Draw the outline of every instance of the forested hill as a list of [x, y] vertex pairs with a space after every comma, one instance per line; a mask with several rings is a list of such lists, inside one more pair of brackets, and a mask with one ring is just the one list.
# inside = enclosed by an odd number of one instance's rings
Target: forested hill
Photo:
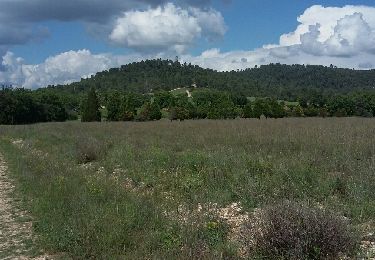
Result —
[[[219, 72], [194, 65], [159, 59], [134, 63], [99, 73], [92, 77], [66, 86], [52, 86], [34, 91], [8, 88], [0, 89], [0, 124], [21, 124], [28, 123], [71, 120], [81, 117], [84, 121], [105, 119], [116, 121], [136, 120], [140, 121], [160, 119], [162, 115], [177, 119], [219, 119], [241, 117], [258, 117], [311, 116], [375, 116], [375, 71], [359, 71], [332, 67], [272, 64], [242, 71]], [[90, 112], [88, 120], [84, 115], [86, 110]]]
[[294, 100], [307, 92], [318, 92], [322, 94], [343, 94], [355, 91], [375, 89], [375, 70], [364, 71], [311, 65], [291, 65], [271, 64], [241, 71], [219, 72], [209, 69], [204, 69], [198, 66], [189, 64], [183, 64], [174, 61], [157, 59], [133, 63], [101, 72], [88, 79], [83, 79], [79, 82], [68, 85], [58, 89], [65, 92], [82, 92], [93, 86], [100, 91], [112, 89], [123, 90], [129, 92], [148, 93], [160, 90], [171, 90], [180, 87], [187, 87], [195, 84], [199, 87], [205, 87], [233, 92], [240, 92], [248, 96], [257, 96], [261, 97], [268, 96], [286, 100]]

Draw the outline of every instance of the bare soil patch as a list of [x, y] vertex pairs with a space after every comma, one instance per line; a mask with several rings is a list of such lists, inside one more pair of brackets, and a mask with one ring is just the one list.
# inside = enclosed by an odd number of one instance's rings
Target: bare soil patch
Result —
[[[15, 187], [8, 175], [8, 168], [2, 155], [0, 152], [0, 259], [30, 259], [29, 255], [35, 254], [35, 248], [33, 247], [34, 239], [32, 232], [32, 223], [30, 215], [25, 211], [21, 209], [20, 204], [15, 198]], [[44, 259], [44, 257], [39, 257], [36, 259]]]

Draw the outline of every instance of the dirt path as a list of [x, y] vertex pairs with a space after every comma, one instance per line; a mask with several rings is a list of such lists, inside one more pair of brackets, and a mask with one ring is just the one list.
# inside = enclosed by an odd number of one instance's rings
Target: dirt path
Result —
[[14, 193], [15, 187], [8, 175], [8, 168], [2, 154], [0, 152], [0, 259], [30, 259], [24, 256], [30, 255], [33, 250], [32, 224], [31, 219], [27, 212], [20, 209], [19, 204], [21, 204], [14, 199]]

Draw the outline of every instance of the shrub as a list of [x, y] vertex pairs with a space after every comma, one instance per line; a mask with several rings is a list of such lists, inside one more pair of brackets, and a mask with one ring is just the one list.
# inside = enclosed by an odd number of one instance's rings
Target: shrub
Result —
[[169, 114], [169, 118], [171, 121], [174, 120], [178, 120], [182, 121], [189, 118], [189, 112], [186, 108], [182, 107], [172, 107], [170, 110]]
[[342, 255], [352, 255], [355, 251], [357, 244], [357, 237], [355, 233], [344, 219], [334, 215], [327, 211], [317, 208], [311, 208], [304, 205], [291, 202], [282, 202], [282, 203], [270, 206], [260, 211], [254, 221], [249, 223], [249, 230], [252, 237], [252, 250], [256, 255], [272, 259], [337, 259]]
[[139, 112], [136, 118], [137, 121], [150, 121], [159, 120], [162, 118], [162, 114], [160, 110], [160, 107], [154, 102], [152, 103], [146, 102], [142, 107]]
[[103, 141], [98, 140], [94, 138], [90, 138], [84, 137], [83, 138], [79, 138], [77, 142], [76, 143], [76, 158], [78, 162], [78, 163], [83, 164], [99, 160], [108, 150], [110, 146], [110, 144]]

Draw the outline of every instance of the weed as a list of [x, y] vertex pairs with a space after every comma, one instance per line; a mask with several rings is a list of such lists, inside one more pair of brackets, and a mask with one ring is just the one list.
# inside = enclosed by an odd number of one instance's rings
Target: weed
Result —
[[257, 253], [271, 259], [337, 259], [341, 256], [353, 256], [358, 245], [358, 241], [354, 231], [345, 220], [325, 210], [291, 202], [287, 201], [266, 207], [258, 212], [257, 218], [253, 219], [254, 223], [249, 223], [249, 231], [254, 243], [252, 250]]

